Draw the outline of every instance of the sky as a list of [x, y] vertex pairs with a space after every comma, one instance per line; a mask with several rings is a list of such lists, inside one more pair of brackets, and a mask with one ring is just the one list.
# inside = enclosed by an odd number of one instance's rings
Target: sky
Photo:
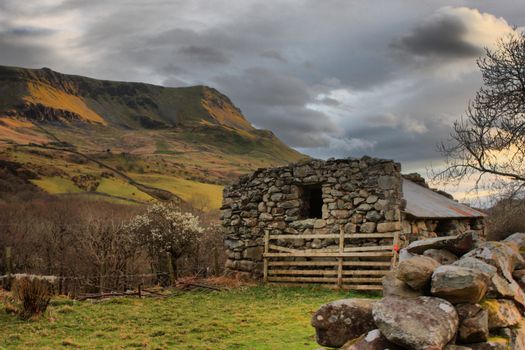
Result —
[[304, 153], [319, 158], [373, 156], [401, 161], [404, 171], [424, 169], [441, 161], [436, 145], [448, 139], [453, 121], [459, 118], [482, 83], [475, 59], [483, 55], [484, 47], [494, 48], [497, 39], [525, 25], [525, 8], [521, 0], [476, 1], [402, 0], [301, 0], [279, 1], [247, 0], [208, 1], [170, 0], [147, 1], [129, 0], [0, 0], [0, 64], [37, 68], [47, 67], [60, 72], [113, 80], [145, 82], [167, 86], [209, 85], [228, 95], [256, 127], [271, 130], [286, 143]]

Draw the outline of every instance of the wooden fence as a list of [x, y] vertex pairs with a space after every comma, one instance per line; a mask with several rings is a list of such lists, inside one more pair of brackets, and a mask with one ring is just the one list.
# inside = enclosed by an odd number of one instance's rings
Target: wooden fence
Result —
[[[382, 290], [381, 280], [383, 276], [397, 264], [398, 255], [399, 233], [358, 233], [346, 234], [341, 226], [339, 234], [305, 234], [293, 235], [289, 234], [275, 235], [265, 232], [263, 261], [264, 280], [268, 283], [276, 283], [290, 285], [315, 283], [316, 284], [333, 285], [334, 287], [353, 290]], [[338, 248], [296, 249], [281, 245], [274, 244], [274, 242], [284, 244], [289, 240], [305, 239], [334, 240], [338, 243]], [[381, 240], [381, 245], [360, 246], [359, 240]], [[389, 244], [383, 244], [386, 240]]]

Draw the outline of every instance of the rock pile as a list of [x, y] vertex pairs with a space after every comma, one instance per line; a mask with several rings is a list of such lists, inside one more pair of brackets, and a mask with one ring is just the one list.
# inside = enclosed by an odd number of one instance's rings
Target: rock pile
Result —
[[392, 350], [401, 349], [424, 350], [501, 350], [508, 349], [525, 350], [525, 322], [523, 315], [525, 308], [525, 233], [516, 233], [501, 242], [482, 242], [474, 232], [466, 232], [458, 236], [434, 238], [413, 242], [402, 252], [399, 265], [383, 279], [383, 298], [379, 300], [369, 299], [345, 299], [323, 305], [313, 316], [312, 324], [316, 329], [318, 343], [323, 346], [348, 350]]

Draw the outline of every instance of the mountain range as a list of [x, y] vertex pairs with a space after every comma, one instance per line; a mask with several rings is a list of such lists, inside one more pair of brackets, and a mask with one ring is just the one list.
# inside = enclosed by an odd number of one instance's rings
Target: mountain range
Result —
[[5, 174], [24, 174], [24, 179], [42, 191], [59, 195], [102, 196], [116, 201], [147, 202], [164, 195], [151, 190], [160, 190], [206, 209], [214, 209], [220, 205], [222, 186], [237, 176], [261, 167], [276, 166], [298, 161], [307, 157], [282, 143], [271, 131], [256, 129], [229, 98], [212, 87], [200, 86], [173, 88], [142, 83], [109, 81], [59, 73], [47, 68], [34, 69], [0, 66], [0, 158]]

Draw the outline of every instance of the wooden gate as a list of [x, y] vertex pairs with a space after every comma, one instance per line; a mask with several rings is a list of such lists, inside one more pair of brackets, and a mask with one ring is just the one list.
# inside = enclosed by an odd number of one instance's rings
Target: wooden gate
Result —
[[[381, 280], [383, 276], [397, 264], [398, 255], [399, 233], [358, 233], [346, 234], [341, 227], [339, 234], [303, 234], [295, 235], [287, 234], [273, 235], [265, 230], [264, 265], [264, 278], [265, 282], [291, 285], [311, 283], [329, 285], [339, 288], [355, 290], [382, 290]], [[298, 239], [306, 240], [311, 239], [325, 240], [329, 239], [338, 242], [338, 248], [300, 249], [291, 248], [286, 242]], [[372, 239], [381, 240], [382, 245], [359, 246], [359, 240], [370, 240]], [[275, 243], [283, 244], [288, 246], [279, 245]]]

